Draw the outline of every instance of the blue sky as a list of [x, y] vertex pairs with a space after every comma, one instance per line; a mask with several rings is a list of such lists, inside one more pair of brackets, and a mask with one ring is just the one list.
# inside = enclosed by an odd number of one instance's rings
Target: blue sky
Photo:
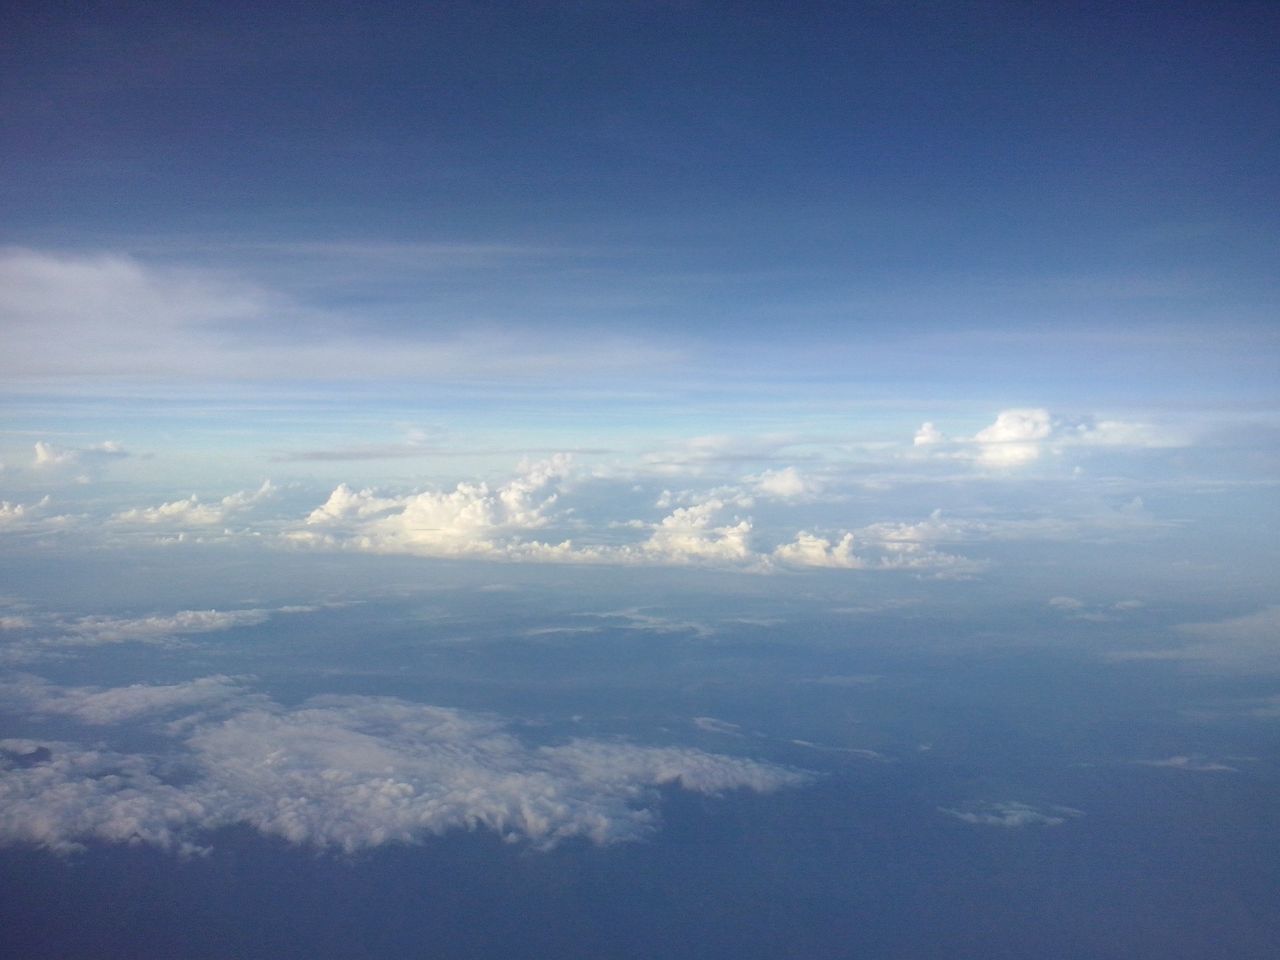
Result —
[[[128, 873], [235, 916], [260, 878], [295, 871], [297, 848], [336, 854], [277, 909], [305, 911], [362, 870], [379, 889], [453, 883], [450, 864], [466, 864], [468, 910], [361, 918], [355, 942], [381, 923], [407, 943], [498, 929], [486, 903], [546, 912], [548, 931], [599, 915], [595, 956], [672, 955], [628, 912], [640, 908], [730, 954], [842, 956], [855, 930], [871, 955], [938, 956], [938, 944], [973, 943], [981, 955], [1198, 957], [1213, 943], [1261, 959], [1275, 939], [1275, 799], [1280, 557], [1274, 537], [1280, 464], [1280, 13], [1274, 4], [617, 3], [6, 6], [0, 51], [0, 810], [0, 874], [29, 956], [77, 956], [63, 915]], [[763, 933], [652, 893], [690, 889], [754, 918], [759, 883], [790, 891]], [[573, 956], [512, 934], [491, 956]], [[1117, 920], [1111, 952], [1090, 939], [1103, 895]], [[143, 913], [174, 938], [188, 912], [162, 902]], [[899, 898], [898, 862], [930, 883]], [[224, 952], [267, 956], [251, 937]], [[235, 880], [254, 857], [272, 866]]]

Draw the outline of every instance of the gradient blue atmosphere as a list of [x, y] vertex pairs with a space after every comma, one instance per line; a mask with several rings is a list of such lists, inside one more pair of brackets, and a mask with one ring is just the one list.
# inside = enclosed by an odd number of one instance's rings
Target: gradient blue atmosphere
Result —
[[0, 953], [23, 960], [403, 960], [925, 960], [1275, 960], [1280, 947], [1280, 15], [1276, 3], [748, 2], [321, 3], [3, 3], [0, 34]]

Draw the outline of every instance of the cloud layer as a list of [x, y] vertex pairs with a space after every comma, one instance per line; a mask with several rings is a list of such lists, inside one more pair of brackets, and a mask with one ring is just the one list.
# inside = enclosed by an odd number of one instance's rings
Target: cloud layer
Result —
[[61, 688], [27, 677], [0, 687], [6, 708], [69, 716], [97, 726], [143, 716], [166, 716], [200, 706], [163, 726], [174, 739], [174, 752], [158, 758], [69, 743], [11, 739], [0, 741], [0, 840], [68, 852], [84, 841], [144, 842], [182, 851], [196, 850], [203, 832], [238, 822], [293, 843], [352, 852], [390, 842], [411, 843], [455, 829], [484, 829], [546, 849], [574, 836], [600, 844], [639, 839], [657, 827], [657, 788], [668, 785], [709, 795], [740, 789], [767, 791], [805, 783], [808, 775], [771, 764], [688, 749], [646, 747], [627, 742], [579, 739], [552, 745], [526, 744], [499, 718], [383, 697], [319, 696], [291, 709], [274, 703], [225, 677], [211, 677], [186, 683], [109, 689]]

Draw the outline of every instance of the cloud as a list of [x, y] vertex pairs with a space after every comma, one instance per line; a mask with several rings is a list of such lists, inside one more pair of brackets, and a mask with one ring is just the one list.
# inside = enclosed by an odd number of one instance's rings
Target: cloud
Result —
[[209, 706], [235, 699], [244, 699], [245, 692], [239, 681], [227, 676], [212, 676], [173, 684], [136, 684], [124, 687], [102, 689], [95, 687], [59, 687], [33, 675], [20, 675], [0, 682], [0, 703], [11, 709], [19, 709], [26, 713], [45, 716], [56, 715], [67, 716], [91, 725], [108, 725], [143, 716], [198, 706]]
[[1175, 629], [1188, 641], [1174, 646], [1120, 650], [1108, 653], [1106, 658], [1115, 661], [1167, 661], [1183, 663], [1188, 666], [1225, 673], [1280, 672], [1280, 606], [1273, 606], [1250, 614], [1217, 622], [1184, 624]]
[[750, 545], [752, 526], [751, 520], [734, 518], [735, 522], [716, 525], [715, 517], [726, 506], [723, 501], [713, 498], [697, 505], [677, 508], [653, 527], [651, 535], [641, 548], [645, 556], [665, 562], [681, 564], [699, 562], [724, 563], [744, 563], [754, 561], [756, 557]]
[[31, 522], [43, 516], [51, 501], [50, 496], [46, 495], [36, 502], [31, 504], [25, 504], [7, 501], [0, 501], [0, 528], [8, 526], [16, 526]]
[[868, 566], [867, 561], [853, 554], [854, 536], [848, 532], [835, 542], [801, 530], [792, 542], [780, 545], [773, 551], [773, 557], [781, 563], [792, 566], [860, 569]]
[[1182, 446], [1187, 440], [1151, 425], [1117, 420], [1097, 420], [1091, 417], [1056, 417], [1043, 407], [1007, 408], [998, 412], [994, 422], [968, 437], [949, 437], [932, 422], [925, 422], [913, 437], [913, 446], [925, 455], [964, 460], [995, 470], [1006, 470], [1026, 466], [1040, 459], [1045, 452], [1060, 453], [1071, 447], [1132, 447], [1137, 448]]
[[650, 345], [633, 337], [553, 338], [543, 330], [478, 326], [471, 318], [390, 327], [359, 314], [315, 306], [287, 290], [272, 288], [226, 271], [157, 265], [123, 253], [58, 253], [13, 247], [0, 249], [0, 326], [6, 333], [0, 376], [8, 378], [74, 379], [88, 376], [180, 380], [350, 380], [354, 378], [453, 381], [483, 377], [560, 382], [566, 375], [595, 378], [623, 368], [644, 371], [670, 369], [683, 359], [675, 347]]
[[767, 470], [755, 477], [749, 478], [754, 484], [755, 491], [761, 495], [786, 500], [810, 498], [820, 492], [821, 486], [818, 482], [799, 473], [793, 465], [780, 470]]
[[133, 508], [116, 513], [111, 519], [112, 523], [160, 526], [175, 528], [210, 526], [223, 524], [233, 517], [275, 496], [278, 491], [269, 480], [253, 491], [239, 491], [212, 503], [203, 503], [196, 495], [150, 507]]
[[490, 556], [553, 555], [558, 551], [568, 553], [572, 547], [567, 544], [553, 545], [524, 539], [525, 535], [549, 525], [559, 489], [570, 468], [570, 458], [559, 455], [540, 462], [523, 464], [515, 477], [496, 488], [485, 483], [460, 482], [450, 491], [427, 491], [409, 495], [384, 497], [368, 489], [356, 492], [345, 484], [338, 485], [325, 503], [311, 512], [306, 521], [307, 529], [293, 532], [294, 539], [304, 542], [316, 540], [376, 552], [407, 553], [431, 556]]
[[120, 443], [110, 440], [88, 447], [65, 447], [42, 440], [34, 442], [30, 469], [47, 482], [72, 480], [77, 483], [85, 484], [100, 478], [107, 467], [112, 463], [133, 456]]
[[[712, 796], [740, 788], [763, 792], [806, 783], [808, 774], [767, 763], [676, 747], [654, 748], [625, 742], [578, 739], [555, 745], [532, 745], [518, 738], [500, 718], [383, 697], [321, 696], [289, 709], [265, 700], [215, 721], [198, 717], [166, 727], [175, 737], [175, 752], [158, 758], [28, 740], [0, 741], [0, 843], [32, 843], [63, 852], [86, 840], [151, 843], [168, 848], [194, 850], [202, 832], [237, 822], [297, 844], [354, 851], [391, 842], [414, 843], [452, 830], [481, 828], [544, 849], [576, 836], [601, 844], [640, 839], [657, 828], [658, 787], [667, 785]], [[49, 702], [88, 703], [169, 708], [197, 688], [192, 684], [131, 692], [96, 691], [87, 695], [41, 689]], [[232, 695], [227, 678], [207, 678], [204, 693]], [[181, 771], [180, 780], [168, 780], [168, 770]]]
[[261, 609], [182, 611], [138, 617], [91, 616], [73, 617], [52, 616], [24, 618], [22, 629], [25, 635], [0, 643], [0, 662], [22, 663], [66, 656], [68, 648], [91, 647], [130, 643], [166, 646], [176, 643], [180, 637], [216, 632], [264, 623], [275, 613], [306, 612], [309, 607], [286, 607], [275, 610]]
[[1006, 801], [990, 803], [966, 809], [939, 807], [939, 811], [971, 824], [1009, 828], [1032, 826], [1056, 826], [1065, 823], [1068, 819], [1083, 816], [1083, 812], [1072, 808], [1058, 805], [1040, 808], [1018, 801]]
[[1201, 757], [1196, 757], [1184, 755], [1179, 755], [1160, 760], [1135, 761], [1140, 765], [1173, 769], [1191, 772], [1239, 772], [1239, 768]]

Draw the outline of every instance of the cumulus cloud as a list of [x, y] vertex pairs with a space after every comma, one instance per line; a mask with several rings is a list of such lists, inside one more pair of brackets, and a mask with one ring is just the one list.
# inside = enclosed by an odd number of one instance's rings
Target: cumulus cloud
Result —
[[453, 490], [423, 492], [401, 496], [381, 496], [368, 489], [356, 492], [345, 484], [338, 485], [325, 503], [311, 512], [306, 521], [307, 528], [293, 533], [295, 540], [325, 542], [378, 552], [447, 556], [471, 555], [496, 557], [571, 551], [570, 543], [554, 545], [526, 539], [525, 535], [547, 526], [570, 466], [570, 458], [559, 455], [543, 461], [523, 464], [515, 477], [495, 488], [484, 482], [459, 482]]
[[1017, 800], [991, 803], [969, 808], [954, 808], [938, 807], [939, 811], [971, 824], [1009, 828], [1032, 826], [1056, 826], [1065, 823], [1068, 819], [1083, 816], [1083, 812], [1069, 807], [1054, 805], [1042, 809]]
[[753, 483], [755, 491], [761, 495], [786, 500], [802, 499], [814, 496], [820, 491], [821, 485], [816, 481], [800, 474], [793, 465], [780, 470], [767, 470], [757, 476], [749, 478]]
[[[84, 841], [147, 842], [169, 848], [194, 849], [202, 831], [239, 822], [292, 843], [354, 851], [390, 842], [413, 843], [451, 830], [480, 828], [545, 849], [576, 836], [601, 844], [640, 839], [657, 827], [657, 787], [669, 785], [711, 796], [740, 788], [762, 792], [805, 783], [807, 774], [763, 762], [674, 747], [653, 748], [620, 741], [577, 739], [554, 745], [526, 744], [499, 718], [383, 697], [321, 696], [289, 709], [265, 700], [215, 720], [200, 717], [166, 727], [175, 738], [175, 753], [158, 759], [62, 743], [0, 740], [0, 842], [34, 844], [65, 851]], [[170, 709], [187, 697], [230, 697], [237, 689], [225, 678], [208, 678], [203, 683], [85, 694], [39, 688], [47, 702], [117, 718], [133, 710]], [[163, 771], [181, 770], [181, 781], [170, 780]]]
[[783, 564], [802, 567], [822, 567], [852, 569], [864, 568], [869, 564], [853, 553], [854, 538], [852, 533], [846, 533], [836, 542], [801, 530], [792, 542], [780, 545], [773, 552], [774, 558]]
[[713, 498], [696, 505], [677, 508], [653, 527], [652, 534], [642, 547], [643, 553], [649, 557], [672, 563], [706, 562], [721, 563], [739, 563], [751, 561], [756, 557], [750, 545], [752, 526], [750, 519], [734, 518], [735, 522], [717, 524], [716, 518], [726, 505], [723, 501]]
[[107, 441], [90, 447], [82, 448], [61, 447], [45, 441], [37, 441], [34, 445], [33, 467], [40, 470], [49, 470], [59, 468], [84, 468], [127, 457], [131, 455], [116, 441]]
[[113, 523], [158, 526], [173, 528], [200, 527], [224, 524], [233, 517], [273, 497], [279, 491], [267, 480], [254, 491], [240, 491], [209, 503], [201, 502], [196, 495], [150, 507], [133, 508], [116, 513], [111, 519]]
[[51, 503], [51, 498], [47, 494], [38, 501], [30, 504], [24, 504], [5, 500], [0, 502], [0, 528], [17, 526], [29, 523], [46, 515], [47, 509]]
[[923, 454], [967, 461], [995, 470], [1015, 469], [1036, 462], [1047, 452], [1060, 453], [1069, 447], [1157, 447], [1182, 445], [1186, 440], [1147, 424], [1108, 419], [1054, 416], [1044, 407], [1008, 408], [998, 412], [995, 421], [970, 436], [948, 436], [932, 422], [925, 422], [915, 434], [912, 445]]

